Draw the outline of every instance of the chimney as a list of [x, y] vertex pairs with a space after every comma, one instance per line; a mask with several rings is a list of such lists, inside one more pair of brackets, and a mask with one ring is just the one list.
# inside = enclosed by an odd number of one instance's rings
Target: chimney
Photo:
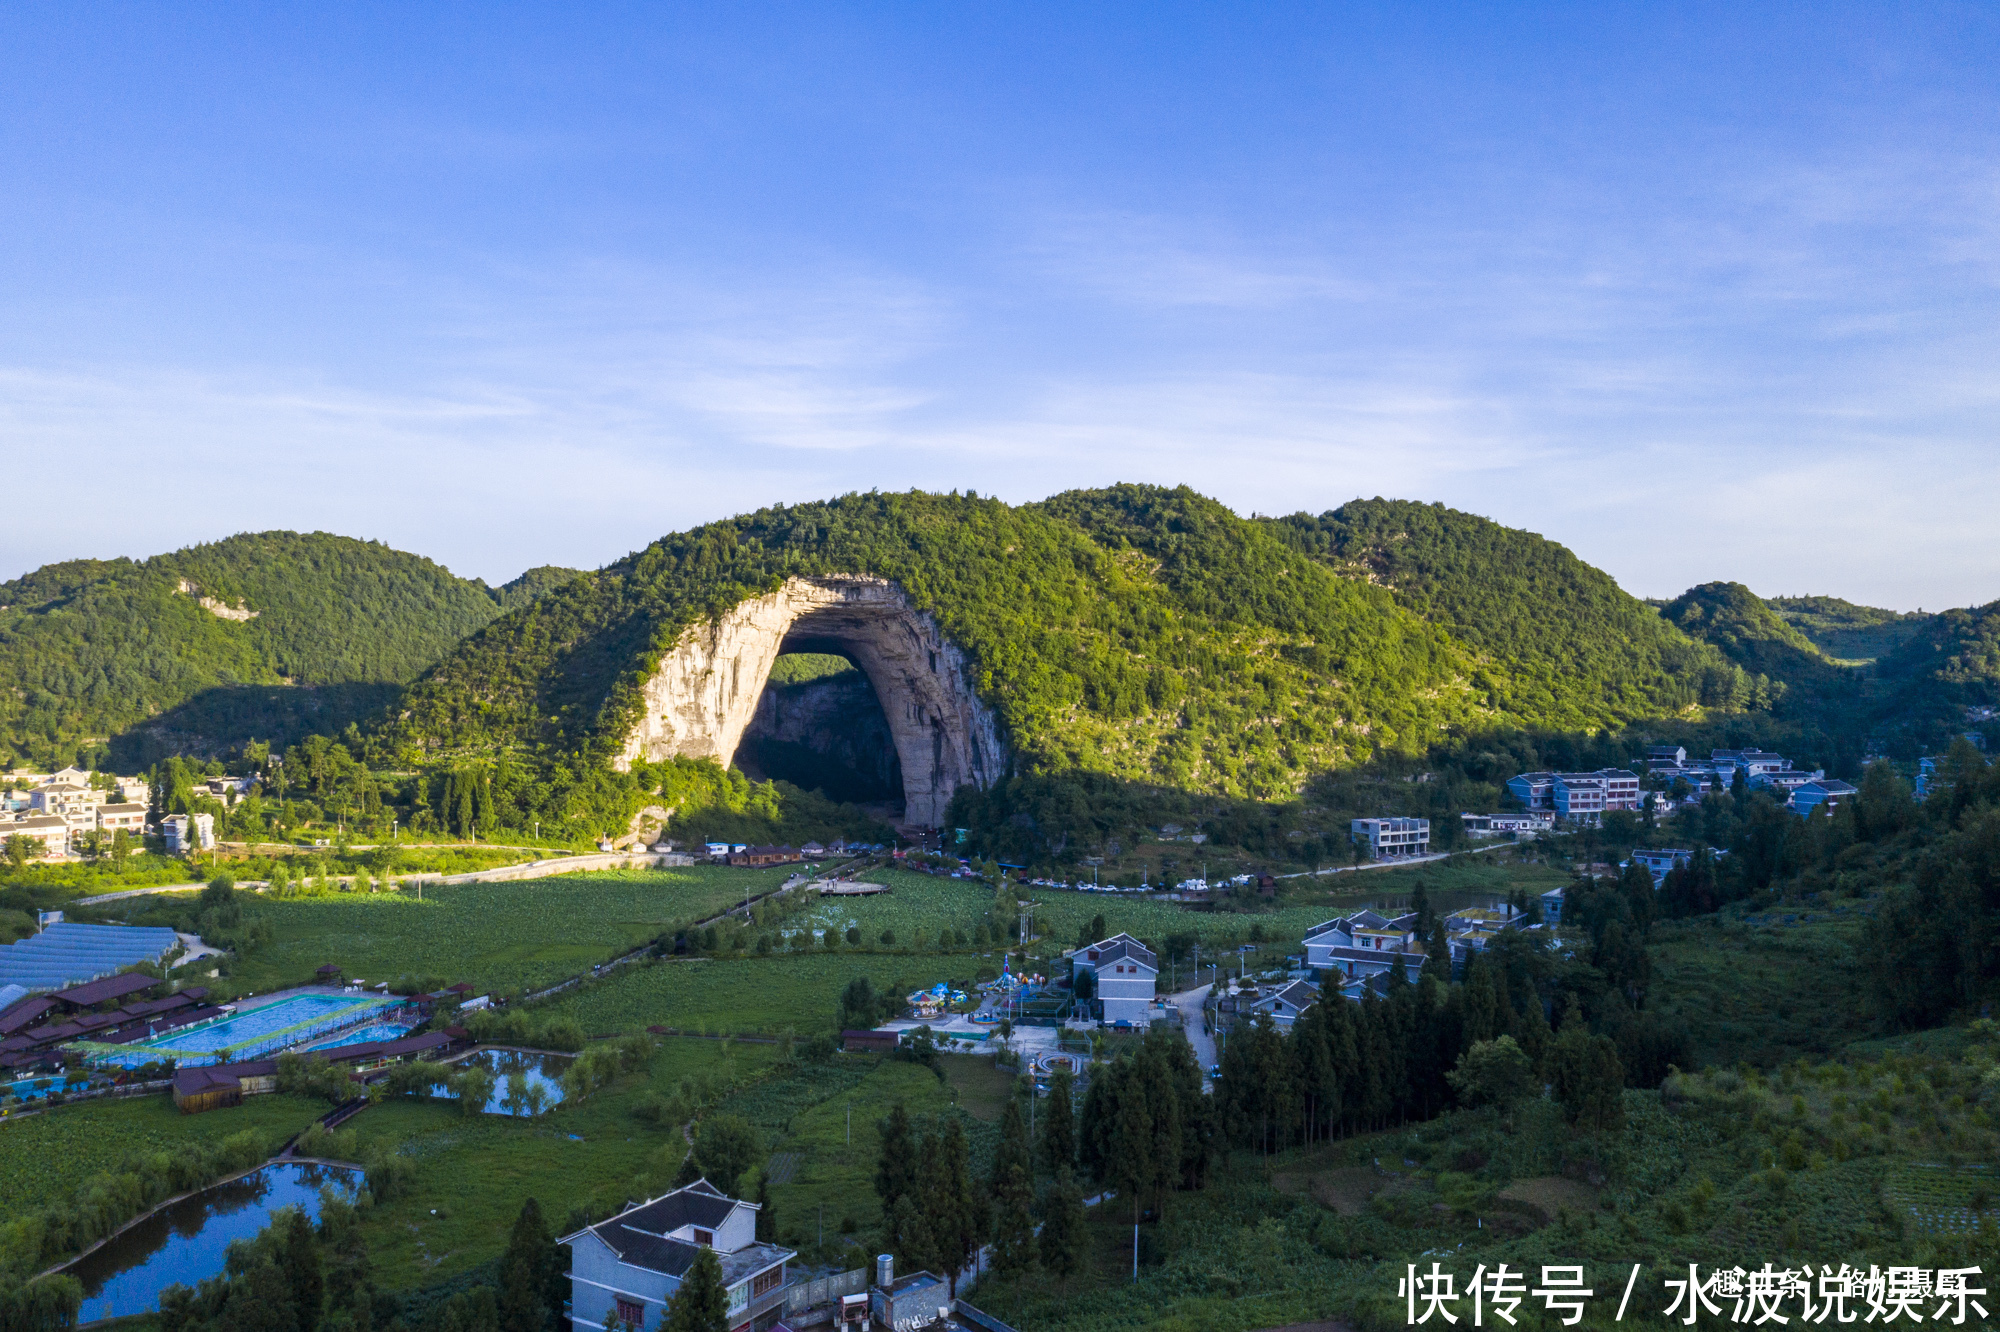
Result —
[[877, 1261], [877, 1286], [884, 1290], [890, 1289], [893, 1284], [893, 1255], [888, 1253], [878, 1254]]

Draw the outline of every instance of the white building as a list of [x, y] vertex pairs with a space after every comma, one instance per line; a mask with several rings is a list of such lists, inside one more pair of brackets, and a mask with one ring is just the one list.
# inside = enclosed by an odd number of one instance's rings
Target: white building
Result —
[[65, 855], [68, 849], [70, 828], [66, 820], [56, 816], [43, 814], [31, 814], [9, 822], [0, 822], [0, 844], [17, 835], [41, 843], [46, 856], [53, 858]]
[[162, 819], [161, 826], [166, 842], [166, 849], [169, 854], [186, 854], [192, 851], [212, 849], [215, 845], [212, 814], [170, 815]]
[[1553, 825], [1553, 814], [1551, 813], [1486, 814], [1466, 813], [1461, 815], [1463, 830], [1469, 839], [1484, 839], [1512, 835], [1518, 838], [1531, 838], [1539, 833], [1549, 831]]
[[1072, 985], [1083, 972], [1093, 973], [1096, 999], [1103, 1023], [1144, 1027], [1150, 1025], [1156, 992], [1157, 957], [1135, 938], [1122, 933], [1072, 953]]
[[1372, 818], [1351, 820], [1351, 836], [1366, 841], [1372, 860], [1400, 859], [1428, 854], [1430, 838], [1430, 820], [1414, 818]]

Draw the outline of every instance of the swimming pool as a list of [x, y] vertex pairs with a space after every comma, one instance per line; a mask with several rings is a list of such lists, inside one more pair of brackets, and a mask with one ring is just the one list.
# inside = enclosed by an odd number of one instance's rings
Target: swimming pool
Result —
[[398, 998], [352, 994], [296, 994], [253, 1009], [195, 1025], [114, 1050], [92, 1050], [98, 1064], [135, 1067], [162, 1059], [173, 1059], [183, 1067], [256, 1058], [363, 1021], [372, 1013], [403, 1001]]
[[400, 1039], [409, 1034], [412, 1027], [407, 1024], [388, 1022], [373, 1022], [341, 1033], [336, 1036], [305, 1046], [306, 1051], [320, 1051], [372, 1041], [386, 1041]]

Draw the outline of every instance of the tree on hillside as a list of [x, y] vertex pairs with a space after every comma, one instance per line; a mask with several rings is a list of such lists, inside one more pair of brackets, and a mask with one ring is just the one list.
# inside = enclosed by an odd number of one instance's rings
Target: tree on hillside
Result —
[[566, 1264], [564, 1251], [554, 1243], [536, 1199], [530, 1196], [524, 1203], [511, 1230], [508, 1247], [501, 1261], [499, 1299], [501, 1332], [545, 1332], [560, 1309], [567, 1283], [562, 1274]]
[[1047, 1104], [1042, 1113], [1039, 1150], [1043, 1167], [1053, 1176], [1074, 1168], [1076, 1157], [1076, 1137], [1073, 1106], [1074, 1078], [1068, 1069], [1059, 1069], [1052, 1078]]
[[1032, 1266], [1035, 1258], [1032, 1207], [1034, 1198], [1033, 1163], [1025, 1120], [1017, 1100], [1010, 1099], [1003, 1116], [1000, 1145], [996, 1149], [989, 1190], [994, 1204], [994, 1266], [1004, 1276], [1011, 1276]]
[[1533, 1065], [1512, 1036], [1504, 1034], [1494, 1039], [1473, 1044], [1460, 1058], [1456, 1067], [1447, 1077], [1461, 1104], [1470, 1107], [1493, 1105], [1504, 1113], [1536, 1091]]
[[916, 1145], [909, 1116], [903, 1103], [896, 1102], [887, 1117], [878, 1123], [880, 1146], [877, 1169], [873, 1183], [886, 1217], [893, 1210], [897, 1201], [909, 1195], [915, 1187], [918, 1164]]
[[757, 1194], [755, 1202], [759, 1208], [755, 1225], [755, 1237], [758, 1242], [771, 1243], [776, 1241], [775, 1215], [769, 1193], [768, 1168], [760, 1173]]
[[704, 1176], [721, 1191], [732, 1196], [743, 1172], [749, 1168], [759, 1148], [754, 1130], [741, 1116], [730, 1114], [710, 1115], [702, 1121], [695, 1136], [695, 1154]]
[[927, 1225], [938, 1260], [943, 1264], [953, 1298], [958, 1274], [972, 1264], [986, 1235], [986, 1200], [981, 1197], [970, 1170], [969, 1146], [959, 1119], [955, 1115], [947, 1118], [942, 1131], [925, 1137], [919, 1188]]
[[290, 1290], [292, 1306], [302, 1327], [309, 1328], [316, 1326], [324, 1304], [325, 1282], [318, 1246], [311, 1222], [302, 1209], [293, 1208], [286, 1219], [278, 1249], [278, 1261]]
[[1038, 1247], [1042, 1267], [1057, 1278], [1061, 1290], [1066, 1293], [1067, 1280], [1082, 1267], [1085, 1217], [1081, 1191], [1071, 1170], [1066, 1166], [1057, 1172], [1055, 1184], [1048, 1197]]
[[661, 1325], [663, 1332], [729, 1332], [729, 1298], [723, 1282], [720, 1264], [712, 1248], [703, 1247], [698, 1252], [693, 1263], [674, 1295]]

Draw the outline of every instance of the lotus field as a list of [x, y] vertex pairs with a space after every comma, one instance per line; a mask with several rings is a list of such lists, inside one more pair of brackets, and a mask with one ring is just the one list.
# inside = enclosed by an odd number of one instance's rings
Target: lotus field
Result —
[[782, 884], [788, 871], [702, 867], [586, 873], [519, 882], [422, 888], [421, 901], [413, 889], [262, 902], [254, 907], [271, 922], [275, 938], [235, 967], [234, 978], [258, 989], [303, 979], [324, 963], [339, 965], [347, 976], [389, 981], [405, 975], [448, 983], [463, 980], [480, 989], [510, 994], [556, 982], [675, 928], [715, 914], [748, 894], [760, 894]]

